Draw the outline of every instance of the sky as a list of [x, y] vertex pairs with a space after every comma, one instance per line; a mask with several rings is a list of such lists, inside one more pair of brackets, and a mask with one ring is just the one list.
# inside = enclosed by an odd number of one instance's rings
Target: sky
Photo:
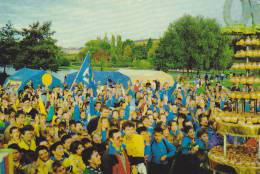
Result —
[[[189, 14], [194, 16], [199, 15], [206, 17], [214, 18], [222, 25], [224, 25], [223, 14], [223, 7], [225, 0], [0, 0], [0, 27], [4, 26], [9, 19], [14, 25], [14, 27], [20, 29], [29, 25], [37, 21], [43, 22], [48, 21], [52, 21], [52, 30], [56, 31], [54, 37], [58, 40], [57, 45], [64, 47], [83, 47], [87, 41], [100, 37], [102, 38], [106, 33], [110, 38], [111, 34], [118, 35], [122, 35], [123, 40], [124, 39], [140, 40], [150, 38], [156, 39], [160, 38], [167, 29], [169, 24], [185, 14]], [[240, 15], [241, 7], [239, 0], [235, 0], [232, 10], [238, 14], [234, 18]]]

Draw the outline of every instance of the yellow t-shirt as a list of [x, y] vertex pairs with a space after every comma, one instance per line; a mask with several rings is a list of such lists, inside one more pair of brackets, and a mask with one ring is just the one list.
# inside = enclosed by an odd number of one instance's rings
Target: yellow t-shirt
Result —
[[132, 135], [130, 139], [129, 139], [125, 137], [124, 139], [124, 143], [126, 147], [127, 154], [130, 156], [135, 157], [144, 157], [144, 151], [145, 147], [144, 140], [142, 136], [137, 134], [133, 134], [135, 135]]
[[42, 162], [42, 161], [37, 163], [38, 173], [39, 174], [49, 174], [50, 170], [51, 172], [52, 166], [52, 162], [53, 161], [49, 160], [46, 162]]
[[63, 161], [63, 165], [66, 167], [72, 166], [73, 167], [72, 171], [74, 172], [72, 173], [78, 174], [83, 173], [86, 167], [82, 159], [82, 157], [75, 154], [70, 154], [70, 156]]

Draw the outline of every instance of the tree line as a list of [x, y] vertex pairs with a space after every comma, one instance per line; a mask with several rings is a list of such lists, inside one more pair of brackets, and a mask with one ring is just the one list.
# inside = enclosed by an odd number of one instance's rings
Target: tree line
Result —
[[[198, 16], [194, 17], [189, 15], [186, 15], [171, 23], [160, 39], [151, 39], [136, 41], [129, 39], [123, 40], [120, 35], [112, 35], [108, 38], [107, 34], [102, 38], [98, 38], [94, 40], [87, 41], [78, 54], [74, 55], [73, 60], [81, 64], [88, 50], [91, 54], [93, 66], [120, 67], [153, 68], [166, 71], [170, 69], [205, 70], [215, 69], [219, 70], [228, 68], [232, 62], [233, 51], [230, 46], [232, 37], [221, 34], [221, 26], [217, 23], [215, 19], [205, 18]], [[66, 56], [56, 44], [57, 41], [53, 38], [55, 32], [51, 30], [51, 22], [45, 22], [41, 24], [37, 22], [18, 31], [9, 21], [5, 26], [0, 29], [0, 66], [12, 65], [16, 69], [27, 67], [39, 69], [49, 69], [56, 72], [61, 65], [69, 65], [72, 61], [71, 56]]]
[[155, 50], [158, 45], [158, 40], [153, 40], [150, 38], [147, 40], [135, 41], [130, 39], [122, 40], [122, 36], [118, 35], [112, 35], [109, 39], [107, 35], [105, 35], [104, 38], [98, 38], [94, 40], [91, 40], [85, 43], [84, 47], [82, 48], [77, 56], [79, 60], [89, 51], [92, 56], [92, 63], [97, 66], [103, 66], [112, 67], [110, 66], [119, 67], [132, 67], [147, 68], [151, 68], [153, 67], [152, 63], [153, 59], [152, 59], [155, 55]]
[[195, 17], [188, 15], [186, 15], [171, 23], [161, 38], [157, 40], [150, 39], [139, 42], [127, 39], [123, 42], [121, 36], [114, 36], [113, 34], [109, 40], [107, 36], [86, 42], [86, 43], [78, 55], [80, 59], [88, 51], [92, 52], [94, 64], [104, 64], [107, 66], [135, 66], [137, 63], [139, 68], [153, 67], [158, 70], [180, 69], [195, 70], [211, 70], [209, 69], [222, 70], [228, 68], [232, 63], [233, 51], [231, 47], [232, 41], [232, 37], [221, 34], [221, 27], [215, 19], [205, 18], [199, 16]]

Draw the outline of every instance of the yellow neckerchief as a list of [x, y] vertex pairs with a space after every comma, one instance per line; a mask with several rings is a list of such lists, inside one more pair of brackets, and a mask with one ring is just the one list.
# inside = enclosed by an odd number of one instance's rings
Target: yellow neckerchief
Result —
[[16, 112], [19, 105], [19, 100], [16, 100], [15, 103], [13, 103], [12, 107]]
[[119, 147], [116, 147], [113, 140], [111, 140], [111, 145], [115, 148], [116, 152], [120, 152], [118, 153], [122, 154], [124, 150], [123, 145], [122, 143]]
[[17, 141], [16, 141], [12, 139], [8, 142], [8, 145], [15, 144], [19, 144], [21, 140], [20, 139]]
[[68, 167], [69, 166], [73, 166], [73, 172], [75, 173], [79, 173], [84, 171], [86, 167], [82, 159], [82, 157], [76, 154], [70, 154], [69, 158], [65, 159], [64, 162], [64, 166]]
[[51, 169], [51, 164], [53, 164], [49, 161], [51, 160], [49, 160], [45, 162], [44, 162], [41, 160], [37, 160], [36, 164], [37, 166], [38, 174], [48, 174]]
[[32, 109], [32, 107], [26, 108], [25, 107], [22, 109], [26, 112], [24, 113], [29, 113]]
[[22, 138], [21, 140], [18, 145], [19, 145], [19, 147], [26, 150], [30, 150], [35, 151], [36, 149], [36, 144], [34, 139], [33, 138], [30, 142], [30, 144], [27, 144]]
[[65, 149], [64, 150], [64, 155], [65, 153], [69, 156], [70, 156], [70, 152]]

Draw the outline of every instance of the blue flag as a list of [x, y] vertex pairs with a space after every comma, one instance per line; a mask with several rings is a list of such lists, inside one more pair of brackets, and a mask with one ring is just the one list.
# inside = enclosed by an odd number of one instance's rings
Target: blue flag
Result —
[[88, 52], [81, 67], [76, 77], [75, 82], [78, 83], [82, 82], [86, 85], [89, 85], [90, 81], [91, 83], [93, 78], [92, 68], [90, 60], [90, 55]]
[[76, 121], [79, 121], [80, 119], [80, 110], [78, 105], [76, 104], [74, 107], [74, 111], [73, 118], [72, 119]]

